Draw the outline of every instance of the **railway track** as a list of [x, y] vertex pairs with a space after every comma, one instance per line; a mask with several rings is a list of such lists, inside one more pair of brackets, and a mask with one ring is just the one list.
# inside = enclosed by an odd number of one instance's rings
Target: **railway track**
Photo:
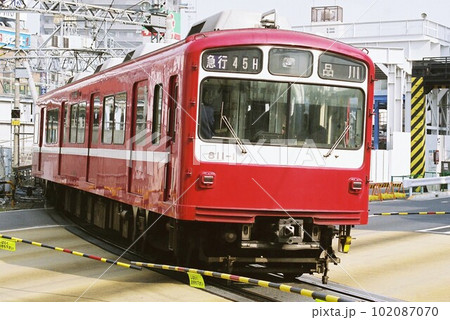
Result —
[[[261, 278], [275, 283], [280, 282], [288, 286], [299, 288], [331, 297], [338, 297], [343, 301], [368, 302], [381, 302], [402, 301], [393, 298], [381, 296], [376, 294], [331, 282], [326, 285], [322, 284], [320, 279], [314, 277], [309, 275], [304, 275], [300, 277], [294, 282], [283, 282], [283, 276], [274, 274], [268, 274]], [[244, 297], [250, 297], [251, 301], [292, 302], [310, 302], [315, 301], [308, 297], [288, 292], [276, 291], [270, 288], [257, 287], [239, 283], [222, 283], [213, 281], [212, 285], [240, 295]], [[314, 299], [317, 301], [324, 301], [320, 299]]]
[[[203, 275], [206, 285], [203, 290], [207, 292], [231, 301], [246, 302], [273, 302], [277, 301], [284, 302], [310, 302], [315, 300], [313, 299], [335, 301], [332, 299], [342, 299], [339, 301], [394, 301], [390, 299], [337, 284], [322, 285], [321, 280], [311, 276], [302, 276], [295, 282], [279, 284], [284, 281], [282, 276], [277, 274], [264, 274], [258, 273], [258, 279], [236, 276], [220, 273], [214, 273], [215, 277]], [[51, 220], [79, 238], [92, 244], [97, 247], [118, 257], [131, 261], [149, 261], [149, 258], [135, 253], [101, 238], [78, 225], [75, 224], [65, 216], [47, 211], [49, 216], [47, 220]], [[160, 273], [188, 286], [189, 280], [185, 272], [173, 272], [169, 268], [163, 269], [150, 268], [154, 271]], [[230, 279], [241, 280], [240, 282], [230, 280]], [[50, 249], [54, 249], [46, 245], [43, 246]]]
[[[257, 284], [243, 283], [225, 279], [221, 273], [215, 277], [203, 277], [207, 285], [203, 290], [222, 297], [232, 301], [241, 302], [310, 302], [315, 301], [313, 297], [291, 292], [285, 292], [273, 287], [258, 286]], [[300, 290], [304, 290], [319, 296], [328, 296], [334, 298], [339, 298], [343, 301], [381, 302], [392, 301], [401, 301], [388, 297], [382, 296], [361, 290], [331, 282], [325, 286], [320, 279], [309, 275], [304, 275], [296, 279], [296, 282], [283, 282], [283, 275], [275, 274], [270, 273], [266, 274], [258, 272], [259, 279], [252, 279], [263, 283], [280, 284]], [[71, 225], [66, 227], [69, 231], [86, 240], [116, 255], [131, 261], [147, 261], [148, 257], [142, 255], [112, 243], [93, 234], [89, 231], [78, 226]], [[189, 280], [184, 271], [178, 272], [170, 269], [168, 265], [158, 265], [158, 268], [149, 268], [155, 271], [163, 274], [189, 286]], [[319, 298], [316, 298], [317, 301], [325, 301]]]
[[332, 282], [330, 282], [327, 284], [322, 284], [321, 280], [315, 277], [308, 275], [303, 275], [297, 279], [299, 284], [304, 285], [304, 284], [311, 285], [319, 289], [327, 290], [331, 292], [335, 295], [347, 297], [350, 299], [354, 299], [359, 301], [370, 302], [386, 302], [403, 301], [398, 299], [387, 297], [372, 293], [362, 289], [356, 289], [352, 287], [347, 286]]

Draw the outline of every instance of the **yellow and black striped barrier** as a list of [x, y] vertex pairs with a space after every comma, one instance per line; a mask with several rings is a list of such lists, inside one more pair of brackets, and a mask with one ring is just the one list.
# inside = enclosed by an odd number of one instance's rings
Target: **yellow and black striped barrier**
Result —
[[397, 199], [402, 199], [406, 198], [404, 187], [402, 182], [390, 182], [388, 183], [371, 183], [369, 186], [369, 201], [380, 200], [378, 201]]
[[411, 153], [410, 172], [413, 177], [419, 178], [423, 178], [425, 173], [425, 153], [426, 125], [425, 121], [426, 115], [425, 97], [423, 81], [423, 77], [412, 77], [411, 100]]
[[440, 211], [431, 211], [429, 212], [394, 212], [376, 213], [372, 214], [375, 215], [382, 216], [401, 215], [441, 215], [450, 214], [450, 212]]
[[142, 268], [138, 266], [108, 259], [100, 257], [93, 255], [83, 253], [67, 249], [56, 247], [49, 245], [37, 242], [27, 240], [9, 236], [0, 234], [0, 238], [7, 239], [17, 242], [33, 245], [39, 247], [55, 250], [61, 252], [72, 254], [78, 256], [96, 260], [101, 262], [113, 264], [122, 267], [129, 268], [138, 270], [142, 270]]
[[217, 272], [201, 270], [197, 269], [174, 266], [139, 262], [131, 261], [131, 263], [141, 267], [156, 269], [198, 274], [205, 276], [223, 279], [238, 282], [277, 289], [281, 291], [299, 294], [316, 300], [328, 302], [358, 302], [355, 300], [339, 297], [331, 295], [327, 295], [322, 293], [278, 283], [271, 282], [240, 276]]

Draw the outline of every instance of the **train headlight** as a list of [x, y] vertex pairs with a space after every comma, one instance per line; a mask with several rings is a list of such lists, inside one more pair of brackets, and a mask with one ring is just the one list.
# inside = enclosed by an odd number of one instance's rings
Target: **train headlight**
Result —
[[282, 67], [285, 68], [291, 68], [295, 67], [295, 62], [296, 62], [295, 58], [291, 57], [284, 57], [282, 61]]

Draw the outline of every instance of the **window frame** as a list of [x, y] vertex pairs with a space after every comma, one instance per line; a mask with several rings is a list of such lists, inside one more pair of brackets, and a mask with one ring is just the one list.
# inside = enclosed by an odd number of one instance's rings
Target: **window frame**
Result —
[[[104, 95], [103, 102], [103, 110], [102, 133], [102, 144], [106, 144], [123, 145], [125, 142], [126, 128], [127, 106], [127, 99], [128, 95], [126, 91], [121, 92], [105, 96]], [[121, 140], [117, 140], [118, 132], [123, 132]], [[122, 97], [121, 96], [125, 97], [118, 102], [118, 97]], [[111, 136], [107, 137], [107, 132], [111, 132]], [[121, 126], [120, 130], [116, 129], [117, 125]], [[119, 115], [119, 120], [121, 121], [116, 121], [117, 115]], [[106, 121], [107, 114], [109, 116], [108, 121]], [[123, 105], [119, 105], [119, 103], [123, 103]], [[119, 113], [116, 112], [119, 110]]]
[[[91, 139], [90, 143], [93, 145], [97, 145], [99, 141], [99, 130], [101, 130], [101, 115], [102, 117], [101, 110], [102, 106], [101, 101], [102, 101], [99, 93], [93, 93], [91, 96], [91, 103], [92, 105], [90, 110], [92, 110], [92, 115], [90, 115], [91, 119]], [[96, 131], [94, 127], [96, 125], [97, 130]]]
[[[147, 130], [147, 125], [149, 121], [149, 96], [148, 98], [149, 91], [148, 84], [148, 80], [143, 80], [135, 83], [134, 106], [134, 135], [136, 136], [143, 131]], [[144, 93], [140, 91], [143, 89]]]
[[164, 92], [162, 83], [155, 85], [154, 90], [153, 100], [152, 121], [152, 145], [159, 145], [161, 138], [162, 123], [163, 95]]
[[[46, 132], [45, 136], [46, 136], [45, 140], [46, 144], [56, 144], [58, 143], [59, 121], [59, 108], [52, 108], [46, 110], [46, 114], [45, 131]], [[53, 113], [56, 113], [56, 115], [52, 116]], [[52, 120], [50, 124], [50, 117], [51, 117]], [[56, 123], [56, 127], [55, 129], [55, 125]]]
[[69, 135], [68, 139], [71, 144], [85, 144], [86, 128], [86, 113], [87, 103], [84, 101], [80, 102], [74, 103], [70, 105], [69, 122]]

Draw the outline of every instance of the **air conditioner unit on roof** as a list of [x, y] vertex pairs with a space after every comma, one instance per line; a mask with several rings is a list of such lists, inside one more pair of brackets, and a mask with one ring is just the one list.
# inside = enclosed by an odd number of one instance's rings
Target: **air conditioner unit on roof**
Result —
[[192, 26], [188, 34], [188, 36], [199, 33], [221, 30], [255, 28], [268, 28], [291, 29], [290, 25], [284, 17], [278, 16], [275, 10], [272, 10], [263, 14], [259, 13], [255, 13], [232, 10], [228, 10], [219, 13], [198, 22]]

